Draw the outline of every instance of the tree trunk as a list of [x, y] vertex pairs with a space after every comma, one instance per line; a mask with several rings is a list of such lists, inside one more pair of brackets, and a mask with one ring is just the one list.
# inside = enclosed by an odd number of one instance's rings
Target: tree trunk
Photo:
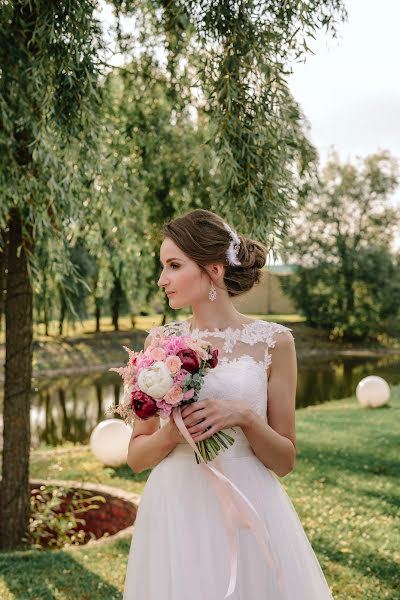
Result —
[[[30, 511], [29, 465], [30, 437], [30, 408], [33, 344], [33, 293], [28, 271], [27, 254], [22, 241], [22, 228], [21, 215], [17, 209], [11, 209], [10, 214], [8, 256], [7, 291], [5, 307], [6, 323], [6, 343], [4, 405], [3, 417], [4, 421], [4, 439], [2, 473], [0, 545], [2, 549], [12, 549], [19, 546], [28, 527]], [[28, 240], [23, 240], [32, 253], [33, 249]]]
[[49, 337], [50, 333], [49, 332], [49, 317], [47, 307], [47, 303], [44, 308], [44, 315], [45, 333], [46, 337]]
[[60, 306], [59, 327], [59, 335], [62, 336], [63, 334], [63, 328], [66, 312], [66, 304], [63, 296], [60, 293]]
[[123, 294], [122, 289], [121, 280], [119, 276], [114, 272], [114, 279], [113, 288], [111, 294], [111, 306], [112, 322], [115, 331], [119, 331], [119, 316], [121, 303]]
[[6, 279], [7, 257], [7, 235], [5, 231], [1, 231], [0, 234], [1, 238], [0, 253], [0, 332], [2, 329], [3, 317], [5, 310]]
[[62, 426], [62, 437], [63, 441], [71, 441], [71, 430], [70, 423], [66, 407], [65, 391], [61, 386], [58, 390], [58, 397], [63, 417]]
[[100, 327], [101, 311], [100, 302], [99, 304], [96, 300], [95, 314], [96, 324], [96, 333], [99, 333], [100, 331]]
[[95, 382], [96, 396], [98, 409], [98, 413], [97, 420], [98, 423], [103, 420], [104, 415], [103, 406], [103, 389], [101, 384], [98, 380]]
[[49, 337], [49, 322], [48, 299], [48, 294], [47, 277], [45, 272], [43, 275], [43, 321], [45, 329], [45, 335]]

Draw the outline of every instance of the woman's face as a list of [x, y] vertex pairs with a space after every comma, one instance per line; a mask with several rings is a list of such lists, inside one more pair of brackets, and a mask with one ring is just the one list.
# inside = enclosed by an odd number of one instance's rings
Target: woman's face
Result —
[[194, 305], [203, 302], [207, 299], [210, 286], [210, 279], [195, 262], [182, 252], [176, 244], [169, 238], [165, 238], [160, 247], [160, 264], [162, 271], [158, 281], [158, 285], [163, 288], [168, 296], [171, 308], [176, 309]]

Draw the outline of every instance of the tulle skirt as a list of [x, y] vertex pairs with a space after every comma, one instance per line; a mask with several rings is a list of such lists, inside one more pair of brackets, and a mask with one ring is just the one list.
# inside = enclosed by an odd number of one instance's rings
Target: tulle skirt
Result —
[[[197, 464], [194, 453], [188, 444], [182, 442], [152, 470], [146, 483], [137, 514], [128, 562], [123, 600], [223, 600], [227, 591], [230, 573], [230, 551], [221, 506], [203, 466]], [[276, 475], [262, 464], [248, 445], [236, 443], [218, 457], [224, 474], [244, 493], [266, 525], [274, 555], [282, 568], [283, 588], [278, 587], [276, 572], [268, 565], [252, 532], [245, 528], [237, 529], [238, 565], [236, 588], [227, 600], [334, 600], [324, 575], [291, 501]]]

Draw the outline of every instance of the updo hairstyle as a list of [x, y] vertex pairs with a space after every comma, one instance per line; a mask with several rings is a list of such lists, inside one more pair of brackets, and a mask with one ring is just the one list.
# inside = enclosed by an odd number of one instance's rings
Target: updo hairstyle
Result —
[[169, 238], [192, 260], [209, 275], [205, 268], [210, 263], [221, 263], [225, 266], [224, 281], [227, 290], [230, 297], [238, 296], [250, 290], [254, 285], [259, 283], [262, 269], [266, 264], [268, 249], [261, 243], [239, 234], [240, 242], [240, 248], [236, 258], [242, 263], [238, 266], [229, 264], [226, 253], [231, 241], [231, 236], [224, 226], [224, 220], [216, 214], [210, 211], [202, 209], [195, 209], [182, 216], [174, 219], [164, 225], [162, 231], [163, 236]]

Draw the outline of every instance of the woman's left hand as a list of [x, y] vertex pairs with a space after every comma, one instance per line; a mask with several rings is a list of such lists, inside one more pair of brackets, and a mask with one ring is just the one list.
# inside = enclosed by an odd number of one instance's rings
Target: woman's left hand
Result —
[[[210, 437], [219, 431], [236, 426], [241, 426], [245, 415], [249, 408], [248, 402], [236, 400], [224, 400], [213, 398], [208, 398], [204, 400], [195, 402], [181, 409], [182, 418], [188, 431], [192, 437], [194, 442], [200, 442]], [[204, 431], [209, 427], [208, 431]]]

